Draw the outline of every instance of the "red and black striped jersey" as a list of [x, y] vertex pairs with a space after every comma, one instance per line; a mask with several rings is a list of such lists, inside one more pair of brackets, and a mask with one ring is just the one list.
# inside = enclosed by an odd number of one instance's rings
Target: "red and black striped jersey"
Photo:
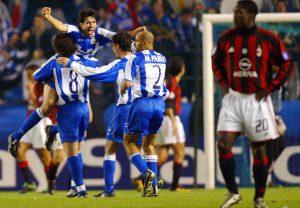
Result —
[[[229, 87], [238, 92], [248, 94], [257, 93], [260, 89], [272, 91], [280, 88], [288, 78], [296, 66], [290, 57], [281, 39], [275, 34], [262, 28], [256, 26], [248, 30], [240, 30], [233, 28], [228, 30], [222, 34], [218, 41], [217, 46], [213, 49], [212, 58], [212, 66], [215, 78], [222, 87]], [[271, 69], [276, 66], [279, 70], [275, 72]]]
[[181, 112], [181, 105], [182, 91], [178, 81], [177, 81], [175, 77], [168, 77], [166, 80], [166, 86], [169, 91], [169, 94], [166, 100], [166, 108], [172, 108], [174, 112], [174, 115], [179, 115]]

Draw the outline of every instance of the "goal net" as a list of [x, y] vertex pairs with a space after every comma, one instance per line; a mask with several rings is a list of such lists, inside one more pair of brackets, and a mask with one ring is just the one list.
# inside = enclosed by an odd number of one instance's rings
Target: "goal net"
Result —
[[[290, 79], [287, 85], [284, 89], [285, 99], [282, 104], [281, 114], [287, 126], [287, 131], [285, 134], [285, 142], [287, 146], [276, 163], [272, 177], [278, 184], [285, 185], [300, 185], [300, 129], [299, 125], [300, 117], [299, 82], [298, 72], [300, 63], [296, 60], [300, 58], [300, 13], [286, 13], [282, 14], [276, 13], [269, 13], [267, 14], [259, 14], [256, 19], [257, 24], [265, 28], [273, 31], [279, 34], [286, 44], [290, 54], [297, 63], [297, 67], [295, 72]], [[201, 170], [206, 171], [205, 188], [211, 189], [220, 184], [223, 184], [223, 178], [218, 166], [216, 150], [216, 137], [215, 133], [218, 114], [220, 107], [221, 94], [219, 88], [214, 82], [211, 61], [211, 52], [216, 40], [222, 31], [233, 25], [233, 14], [206, 14], [202, 16], [203, 30], [203, 92], [204, 134], [204, 144], [206, 167]], [[244, 139], [239, 139], [233, 150], [237, 166], [236, 174], [238, 183], [242, 185], [249, 185], [253, 182], [251, 178], [251, 159], [248, 141]]]

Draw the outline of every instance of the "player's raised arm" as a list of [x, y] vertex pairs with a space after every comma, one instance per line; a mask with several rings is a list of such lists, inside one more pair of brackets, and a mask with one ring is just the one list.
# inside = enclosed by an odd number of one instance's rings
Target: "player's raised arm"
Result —
[[95, 61], [91, 61], [87, 60], [86, 59], [84, 63], [80, 63], [76, 61], [73, 61], [68, 58], [64, 57], [57, 58], [57, 63], [61, 64], [66, 67], [72, 68], [76, 73], [92, 81], [99, 82], [113, 82], [117, 79], [118, 69], [116, 66], [120, 61], [120, 59], [118, 59], [114, 61], [107, 65], [105, 65], [101, 67], [95, 67]]
[[140, 32], [147, 31], [147, 30], [146, 26], [142, 26], [137, 28], [134, 30], [126, 32], [128, 33], [133, 37], [134, 37]]
[[49, 24], [50, 24], [56, 29], [61, 32], [67, 32], [67, 25], [66, 25], [62, 22], [59, 20], [55, 18], [51, 15], [51, 8], [49, 7], [46, 7], [42, 8], [42, 14]]
[[[117, 33], [115, 32], [113, 32], [102, 28], [98, 28], [96, 32], [104, 37], [110, 39], [111, 41], [112, 37]], [[127, 33], [131, 35], [133, 37], [134, 37], [140, 32], [145, 31], [147, 30], [146, 26], [142, 26], [135, 29], [136, 30], [127, 31]]]

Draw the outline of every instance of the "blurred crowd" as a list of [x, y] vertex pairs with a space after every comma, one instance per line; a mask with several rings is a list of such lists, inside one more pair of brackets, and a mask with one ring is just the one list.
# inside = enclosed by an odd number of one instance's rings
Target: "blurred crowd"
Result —
[[[238, 0], [96, 0], [72, 0], [64, 1], [54, 0], [50, 1], [30, 0], [0, 0], [0, 104], [10, 101], [5, 95], [9, 90], [17, 88], [22, 88], [24, 67], [29, 63], [33, 63], [41, 64], [54, 54], [54, 52], [51, 44], [53, 36], [56, 32], [48, 25], [40, 14], [40, 9], [45, 6], [53, 8], [53, 16], [64, 22], [76, 24], [76, 18], [80, 9], [86, 7], [92, 7], [97, 11], [98, 17], [98, 26], [113, 31], [122, 31], [130, 30], [141, 25], [146, 25], [148, 29], [154, 33], [156, 40], [156, 49], [168, 57], [175, 56], [179, 56], [185, 60], [187, 72], [183, 81], [187, 83], [186, 88], [183, 83], [184, 95], [191, 100], [193, 90], [190, 84], [193, 79], [193, 74], [195, 70], [201, 70], [201, 66], [195, 66], [195, 48], [197, 37], [200, 41], [198, 44], [201, 44], [201, 35], [202, 26], [197, 27], [196, 14], [207, 13], [231, 13]], [[295, 12], [300, 11], [300, 0], [255, 0], [260, 8], [261, 12]], [[281, 35], [295, 59], [299, 59], [300, 45], [300, 27], [287, 30], [285, 25], [279, 33]], [[109, 62], [115, 58], [109, 45], [100, 49], [96, 56], [101, 61], [105, 64]], [[299, 80], [296, 73], [290, 96], [292, 99], [299, 98], [298, 85]], [[106, 92], [103, 86], [98, 84], [94, 88], [95, 93], [102, 94]], [[26, 92], [20, 99], [21, 101], [26, 96]], [[9, 98], [13, 98], [18, 95], [15, 94]], [[199, 34], [199, 38], [194, 35]], [[197, 29], [200, 33], [196, 33]]]

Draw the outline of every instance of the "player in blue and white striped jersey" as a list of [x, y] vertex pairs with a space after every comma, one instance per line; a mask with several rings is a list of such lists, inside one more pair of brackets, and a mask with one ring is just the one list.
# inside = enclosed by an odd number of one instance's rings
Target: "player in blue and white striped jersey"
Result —
[[[77, 45], [78, 47], [77, 55], [84, 57], [89, 59], [96, 60], [93, 56], [97, 52], [98, 48], [110, 42], [112, 37], [115, 33], [96, 26], [96, 14], [94, 10], [90, 8], [86, 8], [81, 10], [78, 15], [78, 27], [74, 25], [65, 24], [55, 18], [51, 14], [51, 8], [47, 7], [42, 8], [42, 13], [47, 21], [55, 28], [59, 31], [70, 35]], [[51, 126], [49, 130], [48, 138], [53, 140], [54, 136], [58, 131], [56, 126]], [[146, 29], [145, 27], [140, 27], [136, 29], [128, 32], [133, 38], [137, 33]], [[54, 98], [56, 95], [55, 91], [48, 90]]]
[[[113, 197], [115, 196], [113, 183], [115, 168], [116, 153], [120, 145], [123, 141], [123, 136], [125, 128], [125, 124], [129, 110], [131, 102], [131, 88], [127, 89], [125, 94], [121, 97], [121, 87], [124, 80], [125, 72], [125, 68], [128, 58], [131, 54], [131, 36], [125, 32], [121, 32], [113, 36], [113, 50], [118, 59], [109, 64], [105, 66], [94, 68], [96, 67], [87, 66], [79, 63], [75, 61], [72, 61], [67, 58], [61, 57], [57, 59], [58, 63], [65, 65], [70, 65], [70, 68], [80, 75], [92, 81], [99, 82], [116, 82], [118, 87], [119, 97], [118, 101], [114, 109], [113, 115], [108, 128], [106, 136], [107, 139], [105, 147], [105, 153], [103, 165], [103, 168], [105, 184], [104, 191], [94, 196], [99, 197]], [[141, 136], [138, 142], [139, 149], [141, 145]]]
[[[166, 58], [153, 50], [154, 37], [152, 33], [147, 31], [144, 31], [137, 34], [135, 45], [138, 52], [134, 55], [131, 56], [127, 63], [125, 71], [125, 80], [122, 86], [121, 93], [124, 94], [129, 87], [131, 87], [133, 99], [127, 120], [127, 126], [125, 131], [124, 142], [125, 149], [132, 163], [137, 167], [144, 179], [144, 189], [143, 194], [145, 197], [154, 196], [158, 196], [157, 177], [157, 156], [155, 152], [154, 145], [157, 133], [162, 123], [164, 111], [165, 111], [165, 98], [168, 93], [168, 91], [164, 84], [166, 65]], [[141, 134], [146, 135], [143, 141], [143, 149], [145, 153], [145, 161], [144, 161], [136, 144], [137, 140]]]
[[[86, 58], [92, 58], [99, 48], [104, 45], [111, 41], [112, 36], [117, 33], [101, 28], [96, 27], [96, 14], [94, 10], [90, 8], [81, 9], [78, 15], [78, 21], [79, 27], [75, 26], [76, 25], [65, 24], [55, 18], [51, 14], [51, 8], [47, 7], [42, 8], [42, 13], [47, 21], [55, 28], [59, 31], [69, 34], [76, 43], [78, 47], [77, 55], [82, 56]], [[136, 29], [128, 32], [133, 38], [138, 32], [146, 30], [146, 27], [140, 27]]]
[[[89, 109], [88, 105], [89, 95], [88, 93], [89, 81], [75, 72], [71, 68], [64, 67], [56, 62], [57, 56], [68, 56], [72, 60], [82, 61], [85, 64], [96, 67], [99, 63], [73, 55], [77, 49], [75, 42], [67, 35], [62, 33], [55, 37], [54, 42], [54, 48], [58, 54], [49, 59], [34, 75], [34, 79], [39, 82], [54, 82], [54, 87], [58, 95], [58, 112], [57, 117], [60, 136], [65, 151], [68, 158], [67, 161], [69, 172], [76, 185], [78, 196], [86, 196], [86, 189], [83, 181], [82, 170], [83, 164], [80, 152], [80, 144], [84, 138], [84, 134], [87, 129], [89, 121]], [[18, 149], [18, 142], [25, 133], [42, 119], [44, 116], [40, 108], [39, 108], [31, 114], [20, 129], [9, 136], [9, 150], [12, 155], [16, 156]]]

